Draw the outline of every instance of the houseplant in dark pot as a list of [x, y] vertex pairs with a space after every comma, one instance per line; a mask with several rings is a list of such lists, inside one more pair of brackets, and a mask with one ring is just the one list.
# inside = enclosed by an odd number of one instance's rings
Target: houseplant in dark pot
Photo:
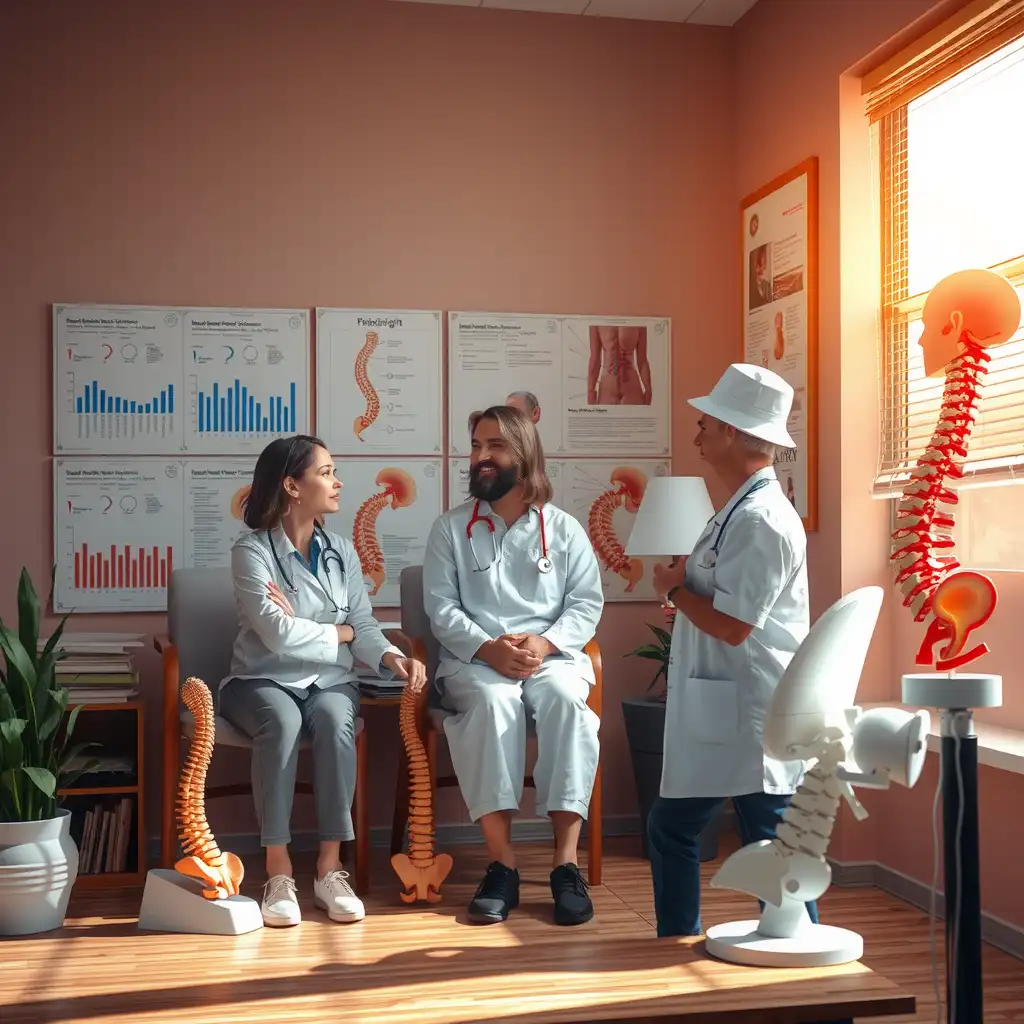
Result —
[[[658, 664], [645, 696], [624, 698], [622, 704], [627, 740], [629, 746], [639, 806], [643, 857], [649, 859], [647, 832], [647, 821], [650, 810], [659, 795], [662, 771], [666, 702], [667, 698], [667, 674], [671, 643], [671, 630], [676, 612], [675, 608], [669, 608], [666, 613], [668, 629], [649, 624], [655, 640], [635, 649], [629, 654]], [[703, 861], [714, 859], [717, 853], [718, 819], [713, 819], [700, 835], [699, 857]], [[662, 685], [656, 690], [659, 680], [663, 680]]]
[[67, 785], [81, 772], [67, 773], [66, 766], [86, 745], [68, 746], [80, 707], [76, 707], [67, 716], [67, 691], [56, 683], [55, 666], [64, 653], [56, 649], [64, 626], [63, 620], [40, 651], [39, 643], [40, 605], [27, 570], [22, 570], [17, 593], [18, 625], [16, 633], [0, 621], [0, 647], [5, 663], [0, 672], [0, 935], [25, 935], [62, 927], [78, 867], [78, 851], [70, 833], [70, 812], [59, 807], [58, 784]]

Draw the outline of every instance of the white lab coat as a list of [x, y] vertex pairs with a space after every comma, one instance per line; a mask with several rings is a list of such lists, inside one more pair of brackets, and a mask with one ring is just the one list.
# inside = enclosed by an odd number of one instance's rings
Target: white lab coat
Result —
[[[592, 664], [582, 648], [595, 634], [604, 603], [599, 567], [587, 533], [577, 521], [553, 504], [532, 508], [510, 527], [482, 501], [479, 514], [493, 518], [494, 539], [484, 522], [476, 522], [471, 541], [466, 532], [475, 505], [472, 500], [438, 517], [429, 535], [423, 569], [424, 602], [433, 633], [441, 647], [436, 683], [451, 714], [443, 723], [459, 785], [472, 820], [493, 812], [519, 809], [525, 766], [526, 714], [536, 723], [538, 750], [533, 776], [537, 795], [537, 814], [566, 810], [586, 817], [599, 757], [598, 718], [585, 702], [594, 679]], [[546, 637], [560, 652], [547, 658], [537, 673], [524, 681], [508, 679], [474, 656], [483, 643], [507, 633], [529, 633]], [[537, 563], [542, 556], [540, 518], [542, 514], [552, 572], [540, 573]]]
[[[351, 540], [328, 531], [332, 552], [322, 542], [316, 576], [306, 567], [283, 529], [278, 527], [271, 531], [252, 531], [238, 539], [232, 549], [231, 560], [240, 627], [233, 648], [230, 672], [221, 685], [234, 678], [265, 678], [302, 691], [315, 682], [321, 688], [358, 680], [354, 667], [357, 658], [384, 679], [394, 676], [381, 662], [387, 652], [403, 653], [387, 640], [374, 617], [363, 579], [360, 561]], [[288, 616], [268, 598], [267, 584], [276, 583], [292, 606], [294, 617]], [[336, 625], [349, 624], [356, 634], [350, 643], [339, 643]], [[284, 574], [274, 559], [272, 542]]]
[[[780, 762], [763, 754], [764, 723], [776, 688], [788, 663], [810, 629], [805, 534], [800, 518], [778, 484], [773, 467], [753, 474], [706, 527], [686, 563], [685, 587], [698, 595], [713, 596], [716, 609], [755, 627], [743, 643], [734, 647], [699, 630], [682, 612], [676, 612], [667, 677], [668, 682], [661, 795], [668, 798], [737, 796], [752, 793], [793, 794], [803, 773], [802, 761]], [[730, 511], [717, 555], [712, 551]], [[766, 479], [767, 484], [745, 497], [752, 486]]]

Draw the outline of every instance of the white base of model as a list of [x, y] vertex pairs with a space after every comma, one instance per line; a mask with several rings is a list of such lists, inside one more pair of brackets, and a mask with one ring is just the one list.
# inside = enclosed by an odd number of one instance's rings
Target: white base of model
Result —
[[148, 872], [138, 922], [139, 929], [166, 932], [220, 935], [240, 935], [262, 928], [264, 924], [259, 903], [252, 898], [238, 895], [222, 899], [206, 899], [202, 894], [204, 886], [199, 880], [169, 869], [153, 869]]
[[903, 674], [902, 679], [902, 703], [911, 706], [958, 709], [993, 708], [1002, 706], [1002, 676], [996, 674], [951, 673], [947, 674], [931, 673]]
[[859, 960], [863, 954], [863, 940], [859, 934], [843, 928], [807, 922], [792, 937], [772, 937], [759, 932], [760, 920], [730, 922], [710, 928], [707, 932], [706, 947], [708, 954], [718, 959], [745, 965], [762, 967], [795, 968], [819, 967], [843, 964]]

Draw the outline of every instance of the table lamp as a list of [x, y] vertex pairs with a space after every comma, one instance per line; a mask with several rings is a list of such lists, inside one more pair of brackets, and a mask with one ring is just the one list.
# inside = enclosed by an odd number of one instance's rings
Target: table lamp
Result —
[[689, 555], [714, 512], [706, 484], [702, 477], [686, 476], [653, 477], [648, 482], [625, 549], [627, 556], [669, 556]]

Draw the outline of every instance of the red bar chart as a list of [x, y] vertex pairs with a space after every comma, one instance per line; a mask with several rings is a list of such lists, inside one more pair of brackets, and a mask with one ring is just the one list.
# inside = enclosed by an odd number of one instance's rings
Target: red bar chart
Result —
[[84, 542], [74, 548], [74, 586], [75, 590], [116, 589], [142, 589], [165, 588], [170, 574], [173, 570], [173, 550], [170, 546], [145, 548], [134, 548], [129, 544], [94, 551]]

